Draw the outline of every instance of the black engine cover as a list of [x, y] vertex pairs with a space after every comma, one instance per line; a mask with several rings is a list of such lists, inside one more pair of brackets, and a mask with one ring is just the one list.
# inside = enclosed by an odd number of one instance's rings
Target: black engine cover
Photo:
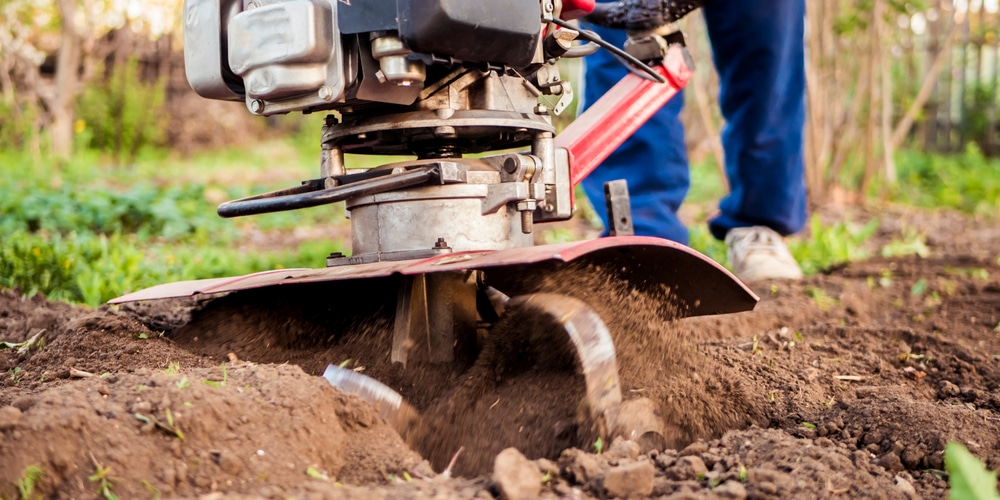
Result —
[[397, 0], [397, 20], [401, 39], [415, 52], [450, 56], [463, 61], [501, 63], [516, 67], [527, 66], [533, 58], [541, 29], [541, 21], [538, 0]]

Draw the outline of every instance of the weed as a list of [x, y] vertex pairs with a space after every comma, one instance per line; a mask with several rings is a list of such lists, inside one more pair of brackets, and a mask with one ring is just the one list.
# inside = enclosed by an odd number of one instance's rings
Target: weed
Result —
[[37, 498], [42, 498], [42, 494], [36, 494], [34, 490], [36, 486], [44, 475], [44, 471], [37, 465], [29, 465], [23, 470], [21, 477], [17, 480], [16, 485], [19, 495], [22, 500], [33, 500]]
[[548, 484], [553, 480], [552, 476], [551, 471], [546, 471], [542, 478], [541, 479], [542, 484]]
[[815, 430], [818, 427], [814, 424], [809, 422], [802, 422], [801, 426], [806, 427], [806, 428]]
[[204, 380], [203, 383], [212, 387], [216, 387], [217, 388], [225, 386], [227, 382], [228, 378], [227, 366], [223, 363], [221, 366], [222, 372], [223, 377], [221, 382], [213, 380]]
[[186, 377], [182, 377], [178, 382], [177, 380], [176, 386], [178, 390], [182, 390], [191, 386], [191, 385], [187, 377], [185, 376]]
[[594, 443], [593, 446], [595, 451], [598, 455], [602, 454], [604, 448], [604, 444], [602, 438], [598, 437]]
[[748, 472], [746, 468], [743, 464], [740, 464], [738, 475], [738, 480], [745, 483], [747, 481], [748, 477]]
[[172, 413], [168, 407], [165, 413], [167, 422], [162, 422], [153, 415], [144, 415], [140, 413], [134, 413], [135, 418], [149, 425], [152, 425], [174, 436], [183, 441], [185, 439], [184, 435], [181, 431], [175, 424]]
[[143, 479], [140, 482], [147, 490], [150, 494], [153, 500], [159, 500], [161, 497], [161, 493], [158, 488], [157, 488], [152, 484], [148, 481]]
[[101, 496], [107, 500], [119, 500], [119, 497], [111, 491], [113, 486], [110, 476], [111, 466], [103, 467], [98, 464], [97, 463], [95, 473], [87, 478], [91, 482], [98, 483], [98, 495]]
[[839, 264], [860, 260], [868, 257], [869, 253], [863, 246], [879, 227], [879, 222], [876, 218], [861, 227], [849, 222], [841, 222], [828, 226], [823, 225], [818, 216], [814, 215], [810, 222], [810, 237], [806, 239], [793, 238], [789, 240], [789, 248], [802, 268], [805, 274], [812, 274]]
[[164, 371], [165, 374], [172, 375], [179, 373], [180, 369], [179, 363], [175, 362], [169, 362], [167, 367]]
[[14, 383], [14, 384], [18, 384], [22, 379], [24, 374], [24, 372], [21, 367], [16, 367], [8, 370], [10, 377]]

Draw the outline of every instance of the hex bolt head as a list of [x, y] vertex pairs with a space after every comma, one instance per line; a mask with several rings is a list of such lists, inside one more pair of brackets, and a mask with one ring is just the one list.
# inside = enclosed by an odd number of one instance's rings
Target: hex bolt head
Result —
[[261, 114], [264, 110], [265, 105], [264, 100], [256, 99], [252, 101], [251, 100], [249, 108], [252, 113], [257, 114]]
[[318, 91], [318, 97], [325, 101], [330, 101], [333, 97], [333, 92], [330, 86], [322, 86]]

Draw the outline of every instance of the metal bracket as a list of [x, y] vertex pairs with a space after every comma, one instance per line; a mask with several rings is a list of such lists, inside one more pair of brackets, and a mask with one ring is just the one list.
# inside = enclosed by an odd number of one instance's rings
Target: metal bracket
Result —
[[620, 179], [603, 183], [603, 186], [609, 224], [608, 230], [610, 236], [634, 236], [634, 230], [627, 184], [627, 180]]

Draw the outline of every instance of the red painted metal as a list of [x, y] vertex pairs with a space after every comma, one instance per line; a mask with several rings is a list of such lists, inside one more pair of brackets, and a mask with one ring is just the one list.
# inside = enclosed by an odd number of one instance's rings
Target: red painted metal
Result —
[[664, 85], [630, 73], [597, 101], [555, 138], [556, 146], [567, 149], [570, 154], [571, 178], [573, 185], [577, 185], [658, 110], [686, 86], [693, 72], [687, 63], [682, 47], [674, 46], [669, 49], [662, 64], [654, 68], [668, 81]]
[[591, 13], [595, 7], [595, 0], [563, 0], [562, 5], [562, 10], [560, 18], [567, 21], [579, 18]]
[[641, 288], [657, 289], [668, 286], [676, 299], [686, 306], [685, 316], [751, 311], [759, 298], [723, 267], [694, 250], [674, 242], [652, 237], [631, 236], [627, 237], [609, 237], [592, 240], [503, 250], [457, 252], [420, 260], [384, 262], [313, 269], [292, 269], [267, 271], [239, 277], [187, 281], [159, 285], [114, 299], [110, 303], [118, 303], [240, 291], [275, 286], [385, 278], [397, 275], [412, 275], [473, 270], [485, 270], [490, 282], [509, 295], [531, 292], [519, 288], [561, 264], [571, 262], [590, 264], [593, 269], [601, 268]]

